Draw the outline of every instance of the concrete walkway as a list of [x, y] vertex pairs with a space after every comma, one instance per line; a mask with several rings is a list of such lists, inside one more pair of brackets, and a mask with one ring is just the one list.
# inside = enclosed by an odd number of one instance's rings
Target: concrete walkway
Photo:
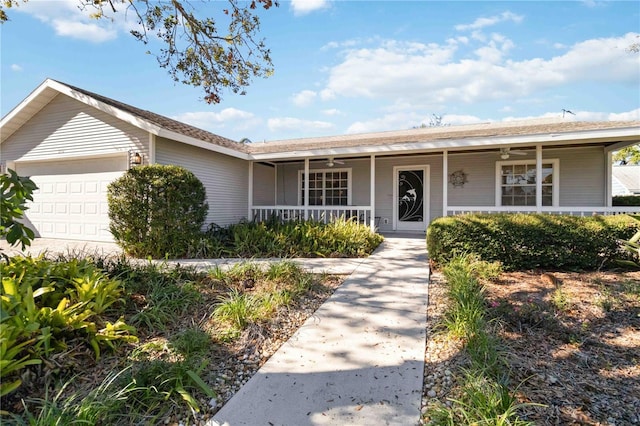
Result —
[[[12, 247], [4, 240], [0, 240], [0, 249], [4, 253], [11, 256], [20, 254], [36, 256], [43, 253], [53, 256], [60, 254], [70, 256], [122, 256], [122, 250], [116, 243], [100, 242], [91, 242], [79, 240], [67, 240], [48, 238], [36, 238], [23, 252], [19, 247]], [[292, 258], [291, 260], [306, 270], [313, 273], [325, 273], [345, 275], [351, 274], [366, 259], [360, 258]], [[280, 258], [220, 258], [216, 259], [193, 259], [159, 260], [153, 262], [173, 266], [178, 265], [195, 268], [197, 270], [206, 271], [218, 266], [222, 268], [228, 268], [240, 263], [245, 263], [249, 262], [263, 265], [283, 260]], [[147, 262], [145, 259], [136, 261]]]
[[327, 424], [334, 425], [414, 425], [419, 423], [423, 380], [428, 268], [424, 237], [387, 236], [385, 241], [372, 256], [363, 261], [327, 302], [297, 331], [215, 416], [208, 425], [285, 425], [298, 426]]

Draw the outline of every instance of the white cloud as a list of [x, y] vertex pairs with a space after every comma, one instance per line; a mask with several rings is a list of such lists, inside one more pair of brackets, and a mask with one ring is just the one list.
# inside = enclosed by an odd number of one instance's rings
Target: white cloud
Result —
[[289, 117], [283, 117], [279, 118], [274, 118], [268, 119], [267, 124], [270, 131], [278, 132], [296, 131], [302, 133], [309, 133], [315, 130], [328, 130], [334, 128], [334, 126], [331, 122], [306, 120]]
[[499, 34], [493, 34], [485, 45], [475, 50], [476, 58], [454, 59], [458, 46], [455, 42], [444, 45], [412, 43], [393, 41], [380, 42], [377, 47], [353, 49], [340, 54], [341, 62], [329, 69], [326, 85], [319, 91], [321, 99], [325, 100], [340, 97], [383, 99], [396, 103], [440, 105], [454, 103], [468, 103], [504, 99], [512, 100], [531, 95], [543, 90], [568, 84], [589, 82], [625, 84], [632, 86], [640, 84], [640, 76], [637, 71], [640, 64], [640, 55], [630, 55], [624, 48], [637, 40], [637, 33], [630, 33], [623, 36], [588, 40], [576, 44], [554, 57], [513, 60], [507, 57], [514, 46], [512, 41]]
[[110, 29], [104, 28], [94, 23], [86, 23], [61, 19], [53, 19], [50, 23], [58, 36], [68, 37], [83, 40], [95, 43], [99, 43], [117, 38], [117, 31], [114, 29]]
[[321, 111], [324, 115], [331, 116], [336, 116], [343, 115], [343, 114], [339, 109], [335, 109], [326, 109]]
[[311, 12], [329, 7], [330, 2], [327, 0], [291, 0], [291, 8], [293, 11], [294, 15], [299, 16], [311, 13]]
[[80, 10], [78, 0], [60, 0], [56, 1], [38, 0], [32, 0], [21, 4], [13, 11], [30, 14], [51, 27], [58, 36], [79, 39], [94, 43], [100, 43], [117, 38], [118, 33], [128, 31], [135, 23], [131, 20], [127, 23], [122, 16], [116, 17], [113, 21], [109, 19], [94, 19], [89, 16], [94, 11], [90, 6], [85, 10]]
[[21, 66], [17, 64], [12, 64], [11, 66], [11, 70], [15, 72], [19, 72], [23, 70], [22, 66]]
[[191, 112], [186, 112], [172, 117], [173, 119], [187, 123], [199, 128], [211, 131], [216, 131], [222, 129], [228, 129], [232, 128], [238, 130], [244, 130], [255, 127], [263, 121], [252, 113], [234, 108], [226, 108], [218, 112], [209, 111]]
[[316, 98], [318, 94], [314, 91], [308, 90], [304, 90], [292, 96], [292, 101], [296, 106], [301, 107], [305, 107], [310, 105]]
[[480, 18], [476, 19], [473, 23], [469, 24], [460, 24], [455, 26], [454, 28], [459, 31], [479, 30], [483, 28], [495, 25], [502, 22], [511, 21], [516, 23], [520, 23], [523, 19], [523, 16], [512, 13], [513, 12], [506, 11], [501, 14], [486, 18]]
[[[432, 115], [423, 116], [411, 111], [399, 111], [386, 114], [384, 116], [365, 121], [358, 121], [351, 124], [347, 129], [347, 133], [362, 133], [405, 129], [409, 129], [423, 125], [428, 125], [433, 119]], [[488, 120], [471, 115], [443, 114], [441, 120], [443, 124], [452, 125], [473, 124], [483, 122], [487, 122]]]

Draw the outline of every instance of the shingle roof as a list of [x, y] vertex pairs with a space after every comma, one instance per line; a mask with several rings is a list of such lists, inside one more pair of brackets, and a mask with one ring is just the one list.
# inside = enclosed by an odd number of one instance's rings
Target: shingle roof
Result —
[[142, 119], [164, 129], [197, 139], [241, 152], [248, 152], [247, 145], [232, 140], [176, 120], [145, 110], [121, 102], [65, 83], [57, 81], [58, 83], [68, 87], [73, 90], [81, 93], [98, 101]]
[[583, 131], [638, 127], [640, 136], [640, 121], [596, 122], [533, 120], [529, 121], [505, 122], [457, 126], [423, 128], [397, 131], [299, 139], [285, 140], [248, 144], [250, 154], [261, 154], [308, 150], [320, 148], [324, 149], [388, 145], [418, 142], [432, 142], [442, 141], [445, 146], [445, 141], [476, 138], [502, 137], [532, 135], [558, 134]]
[[630, 192], [635, 194], [640, 193], [640, 165], [627, 165], [623, 166], [615, 166], [612, 168], [613, 176], [618, 179], [623, 186]]

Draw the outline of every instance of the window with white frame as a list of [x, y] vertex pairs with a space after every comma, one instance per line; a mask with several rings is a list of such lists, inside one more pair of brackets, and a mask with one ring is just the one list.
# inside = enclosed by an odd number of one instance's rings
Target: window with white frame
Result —
[[[309, 205], [314, 206], [338, 206], [351, 204], [351, 169], [330, 169], [318, 170], [314, 169], [309, 171]], [[306, 184], [304, 170], [299, 171], [299, 205], [305, 205], [304, 195]]]
[[[500, 161], [496, 162], [496, 180], [497, 186], [496, 191], [496, 204], [502, 206], [536, 206], [537, 176], [536, 160], [528, 160], [526, 161]], [[559, 161], [556, 159], [544, 159], [542, 162], [542, 173], [541, 177], [542, 193], [542, 206], [558, 206], [558, 191], [559, 187], [558, 178]]]

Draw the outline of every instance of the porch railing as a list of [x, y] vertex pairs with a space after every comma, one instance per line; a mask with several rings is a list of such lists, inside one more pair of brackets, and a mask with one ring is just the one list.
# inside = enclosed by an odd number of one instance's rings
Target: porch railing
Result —
[[[605, 215], [630, 214], [640, 214], [640, 207], [631, 207], [621, 206], [619, 207], [542, 207], [539, 213], [550, 214], [554, 214], [580, 216]], [[452, 215], [470, 213], [534, 213], [539, 212], [535, 206], [517, 206], [519, 207], [503, 206], [498, 207], [490, 206], [449, 206], [447, 209], [447, 215]]]
[[339, 218], [352, 219], [364, 224], [369, 224], [371, 217], [371, 206], [310, 206], [308, 207], [300, 206], [274, 205], [272, 206], [256, 206], [252, 207], [252, 218], [256, 221], [260, 222], [278, 218], [285, 221], [308, 219], [327, 223]]

